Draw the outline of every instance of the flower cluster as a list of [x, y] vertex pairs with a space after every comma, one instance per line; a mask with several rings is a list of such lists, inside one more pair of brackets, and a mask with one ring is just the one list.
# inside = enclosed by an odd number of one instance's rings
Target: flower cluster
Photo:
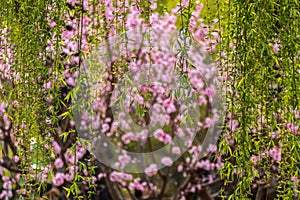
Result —
[[[199, 44], [188, 50], [189, 58], [181, 59], [177, 51], [171, 51], [174, 46], [178, 49], [179, 44], [171, 39], [178, 33], [177, 19], [181, 9], [187, 9], [190, 2], [185, 0], [171, 12], [157, 13], [157, 1], [152, 1], [148, 18], [143, 18], [147, 9], [142, 7], [140, 2], [101, 0], [99, 4], [88, 1], [67, 0], [62, 2], [56, 1], [47, 6], [45, 22], [49, 32], [45, 41], [45, 56], [41, 56], [44, 74], [39, 77], [41, 83], [36, 84], [38, 93], [44, 98], [32, 98], [37, 105], [44, 104], [34, 113], [29, 113], [25, 121], [15, 119], [9, 115], [17, 111], [18, 101], [0, 100], [0, 136], [5, 138], [14, 155], [0, 161], [0, 174], [2, 178], [3, 188], [0, 199], [31, 196], [36, 191], [33, 185], [29, 191], [22, 190], [24, 185], [33, 182], [42, 185], [50, 184], [61, 191], [60, 195], [74, 198], [79, 195], [88, 200], [88, 191], [102, 191], [104, 187], [112, 187], [112, 193], [120, 193], [116, 188], [126, 189], [130, 195], [134, 191], [141, 191], [145, 197], [169, 196], [166, 192], [168, 187], [185, 183], [189, 175], [198, 174], [195, 182], [188, 183], [174, 198], [184, 197], [201, 189], [201, 185], [216, 178], [216, 172], [224, 165], [220, 159], [215, 160], [211, 154], [216, 154], [214, 148], [206, 158], [201, 160], [202, 145], [192, 140], [196, 135], [214, 125], [217, 115], [205, 116], [204, 120], [184, 118], [180, 112], [188, 108], [180, 104], [180, 97], [190, 96], [194, 98], [189, 108], [209, 105], [216, 94], [216, 90], [211, 83], [214, 79], [216, 68], [206, 63], [208, 53], [215, 51], [218, 35], [209, 31], [199, 18], [202, 6], [198, 5], [190, 20], [190, 30]], [[106, 170], [91, 153], [83, 141], [79, 141], [78, 134], [82, 130], [101, 130], [117, 147], [128, 150], [139, 150], [135, 148], [141, 144], [144, 152], [152, 151], [165, 145], [169, 147], [170, 155], [157, 157], [157, 161], [146, 162], [143, 176], [126, 173], [125, 168], [139, 162], [123, 151], [114, 152], [116, 156], [110, 165], [120, 170]], [[108, 46], [104, 41], [109, 41], [114, 52], [110, 60], [104, 64], [105, 70], [92, 75], [100, 75], [101, 81], [96, 85], [98, 93], [92, 94], [93, 100], [91, 107], [95, 115], [91, 116], [87, 113], [82, 113], [80, 123], [71, 117], [73, 92], [87, 63], [83, 62], [98, 53], [99, 43]], [[10, 28], [1, 28], [0, 88], [6, 87], [7, 91], [19, 83], [19, 72], [14, 60], [14, 46], [10, 39]], [[125, 88], [129, 97], [124, 100], [124, 109], [112, 117], [111, 104], [120, 97], [120, 93], [114, 94], [117, 82], [125, 72], [130, 73], [136, 86]], [[114, 39], [125, 31], [129, 38], [134, 38], [136, 42], [128, 41], [126, 46], [117, 46]], [[191, 94], [186, 91], [176, 90], [181, 84], [186, 84], [183, 79], [189, 80], [192, 87]], [[180, 123], [189, 120], [198, 125], [194, 129], [190, 127], [180, 127]], [[28, 147], [24, 143], [19, 131], [32, 140]], [[150, 35], [149, 40], [142, 37], [134, 31]], [[159, 126], [149, 130], [145, 129], [150, 123]], [[32, 135], [31, 132], [43, 130], [40, 136]], [[182, 177], [180, 183], [171, 178], [176, 176]], [[145, 84], [146, 77], [151, 81], [158, 84]], [[26, 156], [18, 153], [29, 150], [35, 153], [26, 152]], [[174, 91], [178, 92], [179, 97], [172, 96]], [[175, 162], [174, 157], [179, 158], [181, 154], [185, 155]], [[27, 169], [26, 174], [21, 173], [22, 168]], [[21, 74], [23, 79], [31, 75]], [[42, 154], [48, 158], [41, 161]], [[189, 42], [190, 38], [186, 37], [184, 42]], [[39, 117], [31, 117], [40, 112]], [[166, 167], [168, 173], [160, 169]], [[142, 49], [138, 44], [144, 44]], [[188, 146], [187, 150], [181, 147]], [[30, 120], [35, 121], [34, 126]], [[47, 193], [44, 189], [41, 193]], [[164, 188], [159, 187], [163, 184]]]

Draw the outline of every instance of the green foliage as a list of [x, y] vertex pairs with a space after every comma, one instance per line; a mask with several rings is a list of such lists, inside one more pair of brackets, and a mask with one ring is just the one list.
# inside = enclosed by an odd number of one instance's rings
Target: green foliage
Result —
[[[224, 82], [233, 90], [225, 93], [228, 104], [228, 113], [234, 114], [240, 125], [236, 131], [227, 133], [220, 144], [220, 151], [225, 153], [227, 162], [221, 174], [225, 179], [225, 185], [231, 183], [234, 179], [239, 181], [231, 199], [246, 199], [251, 197], [252, 185], [266, 186], [274, 182], [277, 190], [276, 198], [283, 199], [291, 199], [294, 194], [294, 187], [290, 177], [298, 176], [299, 150], [299, 137], [286, 128], [287, 123], [297, 123], [294, 110], [299, 109], [299, 100], [298, 96], [300, 87], [298, 69], [299, 71], [299, 34], [299, 1], [230, 1], [224, 5], [221, 12], [225, 13], [222, 24], [222, 45], [220, 49], [226, 52], [227, 58], [223, 62], [224, 70], [233, 78], [233, 82], [228, 79]], [[275, 163], [269, 157], [254, 165], [251, 159], [255, 156], [261, 156], [264, 151], [272, 149], [277, 146], [281, 148], [282, 160]], [[271, 138], [271, 134], [277, 130], [281, 131], [277, 138]], [[279, 121], [274, 119], [274, 112], [283, 118]], [[278, 53], [272, 45], [280, 44], [280, 49]], [[230, 42], [234, 44], [235, 50], [229, 47]], [[232, 140], [235, 145], [229, 145], [227, 140]]]

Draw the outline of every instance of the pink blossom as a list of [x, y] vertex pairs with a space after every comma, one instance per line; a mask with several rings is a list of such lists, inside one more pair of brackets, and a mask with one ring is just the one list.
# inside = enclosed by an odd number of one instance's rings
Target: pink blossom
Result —
[[56, 175], [52, 180], [53, 184], [58, 187], [59, 186], [61, 186], [64, 182], [64, 177], [65, 177], [63, 173], [57, 173]]
[[7, 194], [8, 197], [11, 198], [13, 197], [13, 194], [11, 190], [9, 190]]
[[5, 107], [4, 102], [1, 102], [0, 107], [0, 115], [3, 115], [6, 111]]
[[83, 46], [83, 51], [88, 52], [89, 51], [89, 47], [86, 45]]
[[167, 113], [170, 114], [176, 112], [176, 108], [174, 104], [170, 104], [167, 108]]
[[200, 4], [196, 6], [196, 10], [197, 12], [201, 12], [201, 10], [202, 10], [204, 5], [201, 3]]
[[130, 174], [125, 173], [121, 173], [121, 179], [128, 181], [132, 180], [132, 175]]
[[236, 120], [234, 120], [230, 119], [228, 123], [228, 124], [227, 128], [232, 131], [234, 132], [239, 126], [239, 122]]
[[66, 81], [67, 84], [71, 86], [75, 86], [75, 79], [73, 77], [69, 77]]
[[157, 7], [157, 3], [156, 2], [152, 2], [150, 6], [151, 11], [152, 10], [155, 10]]
[[113, 171], [110, 175], [109, 179], [110, 177], [110, 181], [115, 182], [119, 182], [121, 178], [121, 177], [119, 172]]
[[42, 171], [41, 179], [42, 181], [46, 181], [47, 180], [48, 174], [47, 173], [43, 173]]
[[52, 142], [52, 146], [54, 150], [54, 151], [56, 154], [60, 154], [61, 150], [61, 148], [57, 142], [55, 141]]
[[257, 163], [257, 161], [261, 161], [260, 160], [258, 157], [254, 156], [252, 156], [250, 160], [252, 161], [255, 166]]
[[280, 48], [281, 45], [276, 43], [277, 44], [273, 44], [273, 49], [276, 54], [279, 52]]
[[57, 158], [54, 163], [54, 165], [56, 168], [57, 169], [64, 167], [63, 166], [63, 162], [61, 158]]
[[48, 82], [44, 84], [44, 87], [47, 89], [51, 89], [52, 87], [52, 81], [51, 80], [49, 81]]
[[[21, 174], [19, 173], [17, 174], [16, 175], [16, 179], [19, 180], [20, 180]], [[1, 174], [1, 173], [0, 172], [0, 174]]]
[[191, 187], [190, 191], [191, 193], [195, 193], [196, 189], [196, 187], [192, 186], [194, 187]]
[[120, 155], [118, 159], [121, 164], [121, 166], [122, 168], [129, 164], [131, 160], [131, 157], [127, 155], [121, 155], [121, 157]]
[[100, 180], [105, 177], [106, 177], [106, 174], [104, 173], [99, 173], [97, 177], [98, 179], [99, 180]]
[[71, 64], [75, 65], [79, 64], [80, 59], [79, 58], [78, 56], [72, 56], [70, 60], [71, 62]]
[[113, 182], [120, 182], [121, 184], [122, 180], [128, 180], [126, 181], [132, 180], [132, 175], [122, 172], [118, 172], [114, 171], [110, 174], [110, 180]]
[[131, 190], [135, 190], [144, 191], [145, 189], [146, 183], [140, 183], [140, 179], [138, 178], [134, 180], [134, 183], [130, 183], [129, 186], [129, 187]]
[[[71, 42], [67, 44], [69, 46], [67, 47], [71, 49], [70, 50], [74, 52], [78, 51], [78, 43], [74, 41]], [[70, 34], [74, 35], [76, 33], [74, 31], [70, 31]]]
[[127, 19], [126, 27], [130, 29], [135, 29], [137, 27], [141, 27], [143, 23], [143, 20], [139, 17], [140, 15], [138, 12], [137, 8], [132, 6], [130, 9], [130, 14], [128, 14]]
[[62, 47], [63, 51], [66, 55], [70, 55], [71, 53], [70, 49], [67, 47], [63, 47], [63, 49]]
[[293, 123], [289, 123], [285, 126], [289, 129], [290, 129], [293, 134], [296, 134], [299, 128], [298, 124], [297, 126]]
[[123, 136], [121, 137], [123, 142], [126, 144], [129, 144], [131, 140], [129, 134], [123, 134], [125, 135], [121, 135]]
[[77, 0], [67, 0], [68, 4], [69, 2], [74, 8], [74, 6], [77, 2]]
[[3, 190], [1, 194], [0, 195], [0, 199], [4, 199], [3, 198], [8, 195], [7, 190]]
[[19, 158], [16, 154], [13, 158], [14, 160], [14, 162], [18, 163], [20, 159]]
[[73, 174], [68, 173], [66, 174], [65, 175], [65, 180], [69, 182], [71, 182], [73, 179]]
[[169, 167], [172, 166], [173, 162], [171, 158], [169, 157], [164, 157], [161, 159], [161, 163], [164, 164], [164, 165]]
[[207, 148], [207, 150], [208, 152], [217, 153], [217, 146], [212, 144], [210, 144]]
[[205, 123], [204, 128], [208, 128], [213, 124], [213, 120], [211, 118], [207, 117], [205, 120]]
[[204, 83], [201, 77], [199, 72], [195, 70], [191, 70], [188, 74], [188, 76], [190, 80], [190, 82], [192, 85], [193, 86], [198, 90], [200, 90], [204, 87]]
[[76, 158], [79, 160], [85, 155], [86, 151], [86, 149], [81, 145], [83, 144], [79, 143], [78, 144], [76, 147]]
[[178, 173], [179, 172], [182, 172], [183, 170], [183, 166], [181, 165], [180, 164], [177, 168]]
[[280, 162], [281, 160], [281, 149], [277, 146], [275, 147], [269, 151], [269, 155], [273, 158], [273, 161], [277, 161]]
[[135, 100], [140, 104], [143, 105], [144, 103], [144, 98], [140, 95], [139, 94], [135, 96]]
[[210, 166], [210, 161], [208, 160], [201, 160], [201, 161], [196, 163], [196, 167], [199, 168], [206, 169], [204, 170], [210, 171], [211, 165]]
[[105, 133], [109, 130], [110, 126], [106, 123], [104, 124], [102, 124], [102, 132]]
[[172, 102], [169, 98], [163, 101], [163, 105], [165, 108], [171, 105], [172, 103]]
[[205, 90], [205, 94], [210, 97], [212, 97], [216, 95], [216, 92], [214, 88], [206, 88]]
[[53, 21], [49, 23], [50, 28], [53, 29], [56, 24], [56, 23], [57, 22]]
[[207, 101], [205, 97], [201, 95], [199, 98], [198, 103], [200, 106], [204, 104], [205, 106], [207, 103]]
[[3, 116], [4, 126], [5, 124], [4, 129], [7, 130], [8, 130], [11, 124], [11, 121], [9, 117], [7, 116]]
[[224, 163], [222, 161], [221, 163], [217, 163], [215, 164], [216, 170], [220, 170], [224, 165]]
[[172, 147], [172, 153], [175, 154], [181, 154], [181, 150], [180, 147]]
[[[65, 40], [69, 40], [74, 34], [74, 31], [72, 31], [64, 30], [62, 34], [62, 38]], [[70, 46], [71, 45], [67, 44], [66, 48], [70, 48]]]
[[72, 152], [67, 152], [66, 154], [65, 152], [65, 157], [66, 161], [70, 163], [70, 164], [74, 164], [75, 162], [75, 158], [72, 154]]
[[77, 165], [76, 167], [72, 166], [71, 166], [69, 171], [71, 175], [72, 174], [73, 175], [78, 171], [79, 167]]
[[150, 164], [150, 166], [145, 169], [145, 171], [146, 175], [150, 177], [156, 174], [158, 170], [157, 165], [158, 164]]
[[298, 132], [299, 126], [297, 125], [298, 126], [293, 125], [291, 128], [291, 132], [295, 134]]
[[3, 188], [9, 190], [13, 189], [12, 188], [12, 182], [10, 181], [5, 181], [3, 184]]
[[194, 35], [195, 38], [199, 40], [203, 39], [204, 35], [204, 33], [203, 29], [199, 28], [201, 29], [198, 29]]
[[291, 179], [294, 183], [295, 182], [297, 181], [297, 177], [296, 176], [292, 176]]
[[3, 175], [4, 169], [1, 165], [0, 167], [0, 175], [4, 176]]
[[172, 137], [169, 135], [165, 133], [160, 129], [156, 130], [154, 133], [154, 137], [165, 144], [173, 142], [172, 141]]

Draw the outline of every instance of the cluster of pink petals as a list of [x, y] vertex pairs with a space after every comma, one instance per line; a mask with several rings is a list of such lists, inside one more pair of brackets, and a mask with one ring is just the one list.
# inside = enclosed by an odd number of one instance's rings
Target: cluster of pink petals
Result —
[[270, 150], [263, 151], [259, 156], [253, 156], [252, 155], [251, 160], [255, 166], [256, 164], [257, 166], [257, 163], [261, 161], [264, 156], [270, 156], [272, 158], [272, 162], [280, 162], [282, 159], [282, 152], [280, 147], [278, 146], [276, 146]]
[[58, 187], [59, 186], [63, 185], [65, 178], [65, 177], [64, 173], [60, 173], [60, 172], [56, 174], [56, 176], [52, 179], [52, 183], [56, 186]]
[[131, 161], [131, 157], [125, 154], [124, 155], [120, 155], [118, 159], [120, 163], [121, 166], [119, 167], [123, 168], [128, 165]]
[[272, 157], [273, 161], [277, 161], [280, 162], [282, 158], [281, 151], [280, 147], [277, 146], [275, 147], [269, 151], [269, 155]]
[[53, 139], [52, 143], [52, 147], [54, 151], [56, 154], [60, 154], [61, 150], [61, 148], [59, 144], [55, 141]]
[[124, 186], [128, 185], [126, 183], [126, 181], [131, 181], [133, 179], [132, 175], [127, 173], [114, 171], [111, 174], [110, 172], [110, 177], [109, 175], [110, 181], [114, 182], [118, 182], [119, 183], [123, 186]]
[[148, 188], [145, 187], [147, 187], [147, 183], [145, 182], [141, 182], [140, 178], [137, 178], [133, 180], [135, 181], [129, 184], [129, 188], [134, 191], [135, 190], [144, 191]]
[[0, 194], [0, 199], [4, 199], [5, 196], [6, 198], [6, 196], [10, 198], [13, 197], [12, 188], [12, 184], [15, 183], [16, 183], [14, 178], [12, 178], [8, 177], [3, 174], [0, 175], [2, 175], [3, 187], [2, 185], [3, 189], [2, 192]]
[[135, 29], [143, 26], [143, 20], [140, 16], [141, 14], [137, 7], [135, 6], [131, 6], [130, 8], [130, 12], [127, 16], [126, 20], [127, 24], [126, 22], [126, 28], [131, 29]]
[[286, 126], [286, 128], [292, 132], [294, 134], [299, 134], [300, 133], [299, 130], [299, 126], [297, 125], [294, 124], [296, 123], [288, 123]]
[[159, 129], [154, 132], [154, 137], [161, 142], [163, 142], [165, 144], [171, 143], [172, 141], [172, 137], [168, 134], [166, 134], [163, 130]]
[[6, 105], [5, 107], [4, 102], [1, 102], [0, 105], [0, 116], [4, 115], [4, 114], [6, 111]]
[[157, 164], [153, 164], [155, 163], [151, 164], [150, 163], [149, 168], [148, 166], [145, 170], [146, 175], [150, 177], [155, 175], [155, 173], [156, 175], [158, 171], [158, 167]]
[[57, 158], [54, 162], [54, 165], [56, 169], [58, 169], [62, 168], [64, 164], [61, 158]]
[[164, 157], [161, 159], [161, 163], [164, 165], [169, 167], [173, 165], [173, 160], [169, 157]]
[[158, 30], [162, 31], [163, 30], [168, 31], [172, 31], [176, 30], [176, 28], [175, 23], [177, 19], [175, 15], [171, 15], [167, 13], [166, 13], [161, 17], [157, 14], [159, 13], [153, 13], [150, 17], [150, 22], [151, 26], [154, 30]]
[[273, 49], [276, 55], [279, 51], [281, 46], [281, 45], [277, 43], [273, 44]]

